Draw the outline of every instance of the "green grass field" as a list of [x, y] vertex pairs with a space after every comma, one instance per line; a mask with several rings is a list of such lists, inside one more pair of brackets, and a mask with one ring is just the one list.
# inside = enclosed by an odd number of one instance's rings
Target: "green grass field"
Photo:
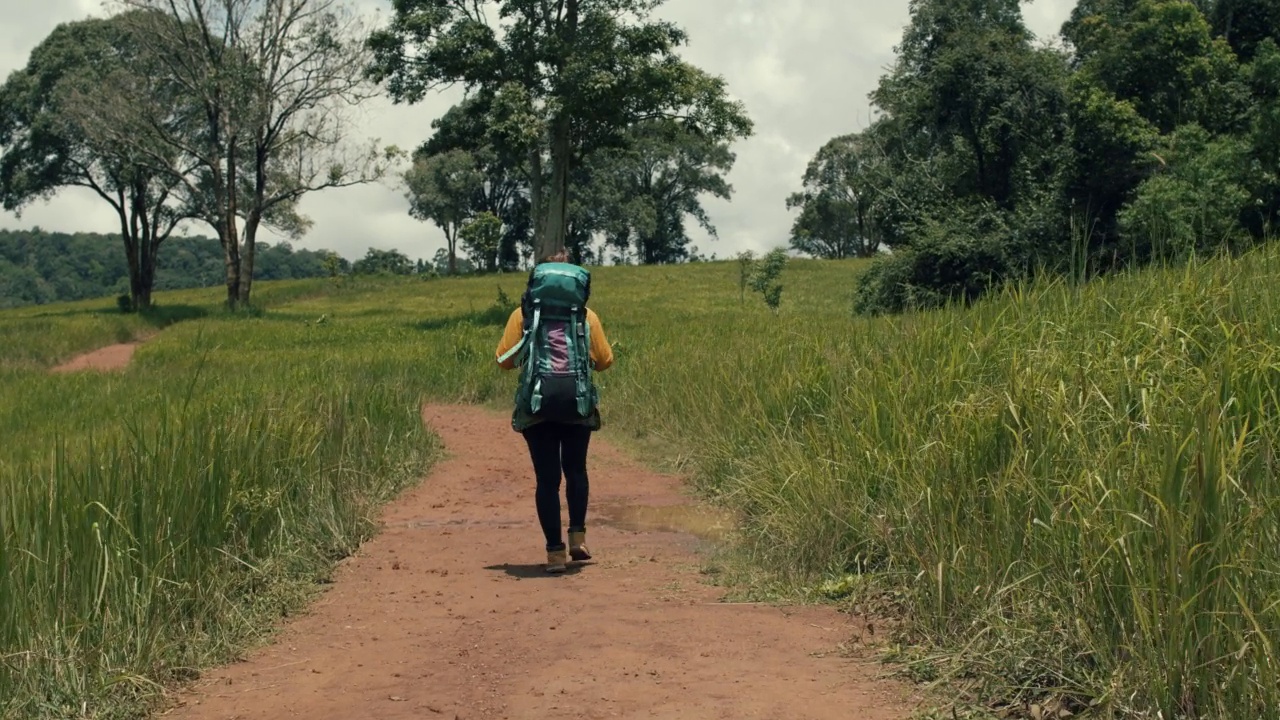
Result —
[[[860, 263], [793, 262], [784, 273], [782, 310], [776, 317], [754, 296], [740, 302], [735, 263], [594, 270], [593, 301], [616, 348], [618, 367], [600, 377], [607, 434], [690, 472], [699, 491], [741, 513], [740, 552], [769, 588], [838, 588], [848, 601], [907, 619], [896, 659], [917, 678], [955, 680], [977, 703], [1058, 697], [1075, 710], [1103, 717], [1275, 717], [1280, 706], [1280, 672], [1274, 639], [1280, 626], [1280, 503], [1273, 478], [1280, 376], [1280, 332], [1273, 289], [1280, 278], [1280, 250], [1266, 249], [1248, 256], [1073, 287], [1062, 283], [1015, 289], [972, 308], [870, 321], [851, 317], [851, 298]], [[216, 309], [219, 290], [160, 295], [161, 310], [152, 320], [113, 315], [110, 301], [0, 313], [0, 426], [8, 442], [0, 461], [0, 605], [0, 634], [0, 717], [128, 717], [155, 698], [156, 687], [233, 656], [279, 616], [303, 603], [334, 563], [372, 531], [371, 511], [422, 472], [438, 451], [419, 423], [418, 403], [429, 399], [508, 406], [513, 381], [491, 359], [506, 313], [494, 300], [519, 297], [523, 274], [465, 280], [364, 282], [338, 289], [323, 281], [263, 288], [261, 313], [229, 316]], [[155, 329], [168, 324], [119, 376], [49, 376], [44, 368], [79, 351]]]

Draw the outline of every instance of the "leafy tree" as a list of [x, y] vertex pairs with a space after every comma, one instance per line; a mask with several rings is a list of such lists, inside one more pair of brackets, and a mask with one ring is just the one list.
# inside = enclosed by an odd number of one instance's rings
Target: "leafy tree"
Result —
[[228, 306], [250, 301], [258, 230], [263, 224], [299, 237], [310, 223], [296, 212], [298, 200], [310, 192], [371, 182], [382, 177], [399, 151], [347, 143], [350, 128], [344, 109], [372, 95], [363, 73], [368, 57], [363, 45], [364, 29], [356, 15], [339, 0], [264, 0], [253, 2], [215, 0], [121, 0], [128, 7], [144, 11], [132, 14], [140, 47], [179, 91], [177, 109], [186, 120], [180, 133], [139, 108], [127, 94], [98, 109], [95, 135], [130, 148], [140, 157], [157, 160], [154, 147], [177, 153], [195, 169], [179, 176], [188, 203], [216, 231], [224, 249]]
[[352, 267], [352, 273], [358, 275], [373, 275], [377, 274], [400, 275], [408, 275], [413, 274], [415, 265], [408, 257], [398, 250], [381, 250], [370, 247], [363, 258], [354, 263]]
[[675, 25], [649, 17], [662, 0], [502, 0], [493, 5], [455, 0], [400, 0], [391, 24], [368, 39], [375, 56], [369, 75], [384, 84], [395, 102], [418, 102], [435, 86], [459, 83], [488, 107], [483, 124], [490, 139], [504, 154], [527, 157], [537, 256], [545, 256], [564, 248], [569, 224], [570, 181], [575, 165], [592, 150], [618, 143], [632, 123], [663, 117], [676, 118], [692, 130], [722, 142], [750, 134], [752, 128], [739, 103], [728, 100], [723, 82], [680, 60], [675, 51], [687, 38]]
[[1131, 2], [1100, 3], [1102, 9], [1093, 16], [1073, 16], [1063, 31], [1076, 48], [1077, 60], [1086, 79], [1130, 103], [1163, 134], [1193, 121], [1215, 133], [1241, 129], [1248, 103], [1247, 92], [1240, 79], [1237, 59], [1225, 39], [1215, 39], [1209, 21], [1196, 6], [1184, 0], [1135, 0]]
[[1156, 162], [1154, 154], [1160, 139], [1158, 129], [1141, 115], [1131, 102], [1116, 98], [1113, 94], [1081, 77], [1075, 77], [1069, 97], [1070, 129], [1067, 140], [1068, 160], [1064, 167], [1064, 194], [1081, 224], [1086, 247], [1096, 257], [1115, 256], [1118, 239], [1117, 215]]
[[[113, 208], [117, 215], [129, 276], [128, 292], [131, 306], [142, 310], [150, 305], [160, 247], [190, 211], [176, 203], [174, 189], [182, 169], [180, 158], [163, 146], [149, 146], [146, 162], [134, 146], [96, 137], [85, 125], [101, 105], [116, 102], [121, 94], [176, 135], [183, 133], [180, 119], [167, 109], [176, 89], [155, 73], [147, 58], [139, 52], [132, 16], [120, 16], [103, 20], [93, 19], [59, 25], [32, 53], [26, 67], [12, 73], [0, 91], [0, 200], [6, 209], [18, 212], [35, 200], [49, 197], [66, 187], [86, 187]], [[25, 293], [33, 302], [43, 297]]]
[[[1065, 138], [1068, 134], [1068, 59], [1055, 49], [1033, 47], [1016, 0], [916, 0], [911, 3], [912, 19], [904, 33], [897, 61], [871, 96], [886, 115], [857, 137], [858, 156], [869, 160], [857, 169], [867, 196], [864, 221], [893, 253], [858, 278], [859, 307], [868, 312], [941, 302], [958, 292], [966, 296], [984, 289], [1016, 269], [1034, 266], [1036, 258], [1065, 244], [1061, 186]], [[806, 219], [816, 224], [824, 205], [817, 202]], [[918, 293], [915, 288], [942, 287], [938, 293]]]
[[610, 246], [623, 253], [633, 248], [640, 262], [647, 264], [673, 263], [688, 259], [690, 242], [685, 225], [686, 216], [691, 217], [714, 238], [716, 231], [700, 202], [704, 193], [728, 200], [733, 190], [723, 177], [731, 168], [735, 158], [728, 145], [692, 132], [672, 121], [652, 121], [636, 125], [629, 131], [625, 146], [598, 151], [585, 162], [588, 177], [581, 194], [584, 208], [594, 211], [595, 217], [586, 222], [605, 232]]
[[1055, 51], [1032, 48], [1030, 32], [1023, 26], [1018, 0], [911, 0], [912, 20], [904, 34], [896, 64], [871, 95], [874, 102], [897, 122], [897, 129], [920, 157], [944, 152], [949, 160], [941, 167], [952, 196], [989, 199], [1006, 210], [1018, 202], [1018, 178], [1025, 173], [1041, 173], [1054, 162], [1042, 152], [1055, 146], [1063, 131], [1065, 62]]
[[750, 284], [753, 272], [755, 268], [756, 259], [753, 251], [748, 250], [739, 253], [735, 258], [737, 262], [739, 271], [740, 300], [740, 304], [745, 304], [745, 294], [746, 290]]
[[457, 246], [460, 229], [474, 216], [478, 197], [483, 193], [485, 178], [472, 154], [464, 150], [451, 150], [441, 154], [418, 158], [405, 176], [411, 216], [423, 221], [432, 221], [445, 233], [448, 256], [448, 274], [457, 274]]
[[472, 262], [490, 272], [496, 271], [499, 266], [499, 253], [504, 231], [502, 221], [491, 212], [484, 211], [467, 222], [459, 232], [459, 240], [468, 251]]
[[1212, 0], [1208, 14], [1215, 34], [1224, 38], [1230, 45], [1242, 62], [1249, 62], [1253, 60], [1261, 44], [1269, 39], [1280, 43], [1280, 5], [1272, 0]]
[[1248, 146], [1243, 140], [1231, 137], [1213, 139], [1204, 129], [1189, 124], [1171, 135], [1159, 153], [1164, 162], [1161, 169], [1138, 188], [1134, 201], [1119, 214], [1120, 225], [1126, 236], [1159, 247], [1142, 250], [1164, 257], [1185, 257], [1232, 244], [1242, 233], [1239, 216], [1251, 197], [1247, 188]]
[[820, 258], [837, 259], [852, 257], [869, 257], [877, 252], [882, 242], [873, 213], [873, 206], [879, 198], [878, 184], [882, 181], [876, 165], [884, 157], [874, 148], [866, 148], [867, 139], [859, 134], [836, 137], [823, 146], [809, 165], [804, 176], [804, 189], [788, 198], [786, 207], [802, 211], [793, 225], [791, 245], [794, 249]]
[[432, 266], [437, 275], [461, 275], [470, 274], [475, 271], [475, 267], [469, 259], [464, 257], [451, 258], [446, 248], [440, 248], [433, 257]]
[[451, 108], [432, 123], [435, 133], [417, 150], [416, 157], [428, 157], [454, 150], [463, 150], [470, 153], [483, 177], [481, 189], [474, 202], [474, 211], [478, 213], [489, 212], [503, 222], [504, 231], [498, 252], [498, 264], [505, 269], [520, 267], [523, 253], [531, 252], [531, 224], [528, 190], [530, 183], [529, 169], [523, 154], [504, 153], [501, 145], [495, 145], [488, 136], [484, 122], [488, 107], [477, 98], [470, 98]]
[[1269, 231], [1280, 214], [1280, 47], [1270, 38], [1258, 44], [1253, 62], [1247, 69], [1247, 79], [1255, 100], [1248, 139], [1252, 152], [1256, 170], [1250, 178], [1253, 194], [1261, 200], [1259, 214], [1245, 217], [1254, 235], [1263, 235]]

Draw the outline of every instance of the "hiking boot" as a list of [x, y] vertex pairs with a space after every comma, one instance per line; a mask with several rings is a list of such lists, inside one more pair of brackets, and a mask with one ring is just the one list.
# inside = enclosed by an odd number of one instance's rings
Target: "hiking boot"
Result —
[[577, 532], [570, 531], [569, 536], [569, 553], [572, 560], [580, 562], [590, 560], [592, 557], [585, 543], [585, 531]]
[[547, 556], [546, 572], [556, 574], [565, 572], [568, 558], [566, 550], [562, 548], [558, 550], [548, 551]]

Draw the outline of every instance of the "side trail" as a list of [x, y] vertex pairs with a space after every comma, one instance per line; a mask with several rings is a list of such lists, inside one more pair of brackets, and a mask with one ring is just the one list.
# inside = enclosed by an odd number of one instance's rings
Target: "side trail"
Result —
[[423, 420], [444, 439], [447, 455], [421, 484], [385, 508], [384, 530], [335, 570], [334, 583], [305, 613], [282, 626], [271, 643], [239, 663], [211, 671], [180, 697], [165, 717], [204, 720], [305, 718], [309, 720], [406, 719], [652, 718], [670, 720], [763, 718], [893, 720], [910, 716], [910, 689], [879, 678], [875, 663], [844, 658], [838, 648], [858, 632], [857, 621], [826, 607], [786, 608], [716, 602], [723, 592], [706, 584], [698, 571], [697, 538], [662, 520], [690, 514], [678, 479], [646, 471], [597, 438], [593, 438], [588, 541], [597, 559], [562, 576], [546, 576], [540, 564], [544, 555], [533, 504], [533, 483], [526, 448], [505, 417], [477, 407], [425, 407]]

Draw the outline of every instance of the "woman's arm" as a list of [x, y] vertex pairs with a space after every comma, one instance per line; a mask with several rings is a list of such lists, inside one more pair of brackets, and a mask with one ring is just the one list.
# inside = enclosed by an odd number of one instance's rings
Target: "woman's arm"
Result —
[[591, 309], [586, 310], [590, 336], [590, 352], [593, 368], [598, 371], [606, 370], [614, 364], [614, 355], [598, 316]]
[[499, 359], [518, 343], [523, 335], [523, 317], [521, 308], [517, 307], [509, 317], [502, 337], [496, 350], [495, 359], [501, 368], [509, 370], [516, 368], [516, 357], [513, 357], [502, 363]]

